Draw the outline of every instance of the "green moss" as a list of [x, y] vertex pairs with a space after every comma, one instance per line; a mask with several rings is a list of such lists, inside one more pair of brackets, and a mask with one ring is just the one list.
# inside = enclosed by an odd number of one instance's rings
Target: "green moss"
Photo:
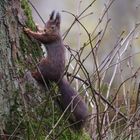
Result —
[[[22, 52], [23, 53], [26, 55], [27, 53], [27, 55], [32, 54], [33, 58], [39, 57], [43, 54], [40, 52], [42, 52], [39, 46], [41, 45], [37, 42], [38, 41], [32, 40], [28, 37], [27, 36], [25, 33], [22, 33], [20, 37], [20, 44]], [[32, 17], [32, 13], [31, 9], [27, 0], [21, 0], [21, 6], [24, 11], [25, 15], [26, 15], [27, 19], [25, 23], [26, 23], [26, 27], [27, 27], [33, 30], [35, 29], [35, 24]]]
[[62, 134], [59, 138], [59, 140], [91, 140], [91, 139], [87, 133], [82, 133], [84, 132], [79, 133], [67, 131], [66, 132]]
[[35, 25], [32, 17], [32, 12], [28, 2], [28, 0], [21, 0], [21, 6], [24, 11], [25, 14], [28, 20], [26, 20], [26, 23], [27, 27], [32, 28], [30, 29], [35, 29]]
[[[16, 131], [15, 135], [23, 138], [24, 139], [36, 139], [41, 140], [45, 139], [46, 135], [50, 132], [52, 128], [57, 122], [62, 113], [59, 108], [57, 103], [55, 102], [57, 97], [54, 96], [53, 95], [54, 93], [45, 92], [41, 92], [41, 101], [36, 97], [40, 96], [34, 91], [36, 91], [32, 84], [26, 84], [25, 86], [26, 96], [25, 94], [26, 99], [24, 103], [23, 99], [18, 96], [20, 92], [19, 90], [15, 91], [15, 93], [12, 98], [13, 102], [11, 107], [10, 108], [10, 117], [8, 116], [6, 120], [6, 126], [8, 134], [12, 134], [17, 127], [18, 125], [18, 129]], [[86, 133], [73, 131], [69, 128], [66, 129], [64, 128], [70, 124], [66, 121], [65, 123], [65, 118], [62, 118], [58, 125], [55, 128], [49, 137], [48, 140], [50, 140], [54, 138], [58, 140], [90, 140], [89, 136]], [[50, 96], [48, 95], [51, 94], [52, 96]], [[54, 98], [52, 101], [52, 97]]]
[[18, 89], [14, 91], [12, 91], [12, 97], [8, 99], [8, 101], [11, 105], [9, 107], [9, 114], [5, 114], [5, 124], [6, 130], [8, 134], [12, 134], [17, 126], [19, 125], [20, 131], [18, 129], [15, 133], [16, 137], [21, 136], [23, 131], [23, 128], [25, 128], [25, 125], [23, 121], [20, 120], [22, 120], [24, 115], [24, 111], [21, 109], [23, 108], [21, 104], [22, 104], [21, 101], [19, 94], [21, 91]]
[[35, 41], [30, 40], [27, 36], [26, 34], [22, 33], [20, 37], [20, 42], [21, 52], [26, 55], [29, 56], [31, 54], [33, 55], [31, 56], [35, 59], [37, 59], [37, 58], [42, 56], [42, 52], [38, 42], [34, 40]]
[[[24, 32], [24, 30], [21, 34], [19, 39], [20, 43], [20, 53], [22, 54], [22, 58], [20, 57], [18, 58], [17, 63], [19, 66], [18, 65], [18, 70], [20, 73], [20, 74], [24, 73], [24, 70], [28, 68], [28, 69], [32, 69], [42, 56], [43, 54], [43, 53], [40, 47], [40, 43], [37, 41], [33, 39], [28, 37]], [[27, 0], [21, 0], [21, 6], [24, 11], [25, 14], [27, 18], [26, 18], [27, 20], [25, 21], [26, 25], [25, 26], [33, 30], [35, 29], [35, 24], [33, 20], [32, 15], [31, 9]], [[30, 59], [29, 63], [31, 64], [29, 66], [28, 61], [28, 60]]]

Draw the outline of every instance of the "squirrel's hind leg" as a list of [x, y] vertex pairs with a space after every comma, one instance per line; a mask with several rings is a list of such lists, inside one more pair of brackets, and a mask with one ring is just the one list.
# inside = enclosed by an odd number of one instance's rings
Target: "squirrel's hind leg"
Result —
[[40, 75], [42, 74], [38, 71], [36, 71], [31, 73], [33, 78], [40, 84], [45, 87], [47, 86], [47, 89], [50, 85], [50, 82], [48, 81], [49, 80], [44, 77], [42, 76], [44, 75]]
[[32, 76], [39, 84], [43, 84], [44, 86], [45, 79], [44, 79], [42, 74], [41, 76], [41, 73], [37, 71], [33, 72], [31, 72]]

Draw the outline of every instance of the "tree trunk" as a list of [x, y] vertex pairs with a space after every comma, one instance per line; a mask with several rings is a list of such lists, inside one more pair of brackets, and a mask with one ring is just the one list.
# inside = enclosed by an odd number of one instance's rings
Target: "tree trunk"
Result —
[[18, 11], [15, 11], [21, 9], [18, 1], [17, 4], [14, 4], [15, 1], [1, 0], [0, 5], [0, 16], [1, 14], [0, 21], [0, 41], [1, 39], [0, 46], [0, 83], [1, 81], [0, 88], [0, 100], [1, 106], [0, 104], [1, 117], [0, 115], [1, 121], [1, 130], [4, 129], [6, 120], [5, 121], [5, 116], [8, 116], [10, 112], [11, 106], [13, 104], [13, 95], [17, 93], [19, 90], [19, 79], [18, 74], [19, 76], [18, 70], [21, 68], [18, 68], [18, 64], [16, 62], [18, 59], [18, 57], [22, 57], [22, 56], [19, 50], [20, 48], [20, 40], [19, 42], [21, 32], [21, 28], [20, 28], [16, 19], [16, 14], [14, 13]]
[[[8, 140], [8, 138], [13, 139], [24, 139], [31, 138], [29, 134], [29, 127], [28, 129], [30, 119], [29, 118], [29, 110], [34, 103], [29, 106], [28, 101], [35, 101], [30, 99], [28, 95], [34, 93], [41, 93], [41, 91], [36, 88], [32, 87], [29, 82], [25, 82], [25, 80], [29, 80], [30, 72], [26, 77], [25, 70], [30, 69], [36, 61], [32, 58], [38, 57], [40, 54], [40, 50], [37, 42], [34, 42], [28, 39], [28, 37], [24, 34], [23, 29], [23, 25], [29, 26], [30, 28], [34, 26], [31, 16], [31, 11], [28, 6], [26, 0], [18, 1], [20, 0], [0, 0], [0, 16], [1, 14], [0, 21], [0, 58], [0, 128], [1, 132], [0, 139]], [[38, 96], [35, 103], [39, 100]], [[30, 57], [27, 56], [31, 53]], [[23, 14], [26, 13], [26, 16]]]

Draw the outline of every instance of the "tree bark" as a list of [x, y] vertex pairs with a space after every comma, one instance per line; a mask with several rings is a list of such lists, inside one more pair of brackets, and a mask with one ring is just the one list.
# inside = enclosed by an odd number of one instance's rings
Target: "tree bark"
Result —
[[21, 54], [19, 51], [20, 45], [19, 41], [21, 30], [15, 17], [15, 13], [18, 8], [18, 11], [20, 6], [18, 1], [17, 4], [14, 4], [15, 1], [1, 0], [0, 5], [0, 16], [1, 14], [0, 21], [0, 45], [1, 43], [0, 48], [0, 100], [1, 106], [0, 104], [1, 116], [1, 120], [0, 122], [3, 122], [3, 115], [5, 115], [9, 114], [11, 104], [12, 94], [19, 90], [18, 68], [16, 62], [18, 58]]
[[[36, 46], [34, 42], [33, 42], [29, 40], [26, 36], [23, 31], [23, 25], [32, 26], [34, 25], [31, 18], [31, 15], [28, 15], [30, 11], [30, 10], [27, 4], [26, 0], [22, 0], [20, 4], [20, 0], [1, 0], [0, 3], [0, 59], [0, 133], [1, 131], [0, 139], [2, 139], [7, 140], [8, 138], [19, 139], [19, 136], [24, 138], [24, 139], [28, 137], [23, 137], [27, 134], [26, 131], [27, 127], [24, 126], [28, 123], [24, 123], [30, 120], [26, 120], [28, 115], [28, 104], [26, 98], [25, 99], [27, 93], [35, 92], [36, 93], [41, 93], [37, 88], [32, 90], [28, 88], [27, 87], [27, 82], [25, 82], [25, 75], [26, 71], [24, 70], [31, 68], [29, 65], [33, 61], [29, 60], [28, 53], [29, 55], [32, 51], [34, 54], [34, 56], [38, 56], [37, 55], [40, 50], [36, 47], [38, 47], [38, 42]], [[34, 50], [39, 51], [36, 53], [29, 48], [27, 47], [32, 47], [30, 46], [35, 47]], [[28, 80], [31, 75], [28, 74]], [[26, 16], [23, 14], [26, 13]], [[28, 45], [28, 44], [32, 44], [33, 45]], [[28, 16], [30, 16], [30, 20], [29, 18]], [[29, 19], [30, 21], [26, 20]], [[32, 54], [31, 57], [33, 56]]]

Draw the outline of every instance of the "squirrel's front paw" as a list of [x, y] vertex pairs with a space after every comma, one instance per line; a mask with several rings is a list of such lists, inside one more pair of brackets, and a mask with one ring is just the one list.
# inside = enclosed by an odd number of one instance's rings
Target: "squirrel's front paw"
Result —
[[32, 31], [28, 28], [24, 28], [24, 32], [28, 34]]
[[44, 31], [43, 27], [42, 29], [36, 22], [35, 26], [36, 28], [36, 32], [43, 33]]

